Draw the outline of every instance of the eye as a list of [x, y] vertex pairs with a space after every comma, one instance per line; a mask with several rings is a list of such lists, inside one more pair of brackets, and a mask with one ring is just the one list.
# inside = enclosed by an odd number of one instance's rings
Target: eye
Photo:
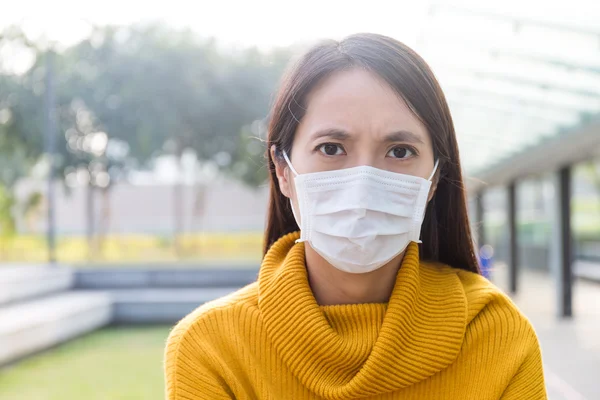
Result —
[[415, 151], [409, 148], [400, 146], [398, 146], [393, 148], [388, 152], [386, 156], [394, 158], [402, 159], [406, 159], [411, 157], [415, 155]]
[[345, 151], [341, 145], [333, 143], [325, 143], [320, 145], [316, 148], [323, 154], [329, 156], [344, 155]]

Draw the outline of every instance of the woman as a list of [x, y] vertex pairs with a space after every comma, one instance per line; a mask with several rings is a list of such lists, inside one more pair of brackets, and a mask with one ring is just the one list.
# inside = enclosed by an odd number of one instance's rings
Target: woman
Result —
[[267, 142], [271, 187], [263, 262], [256, 282], [225, 298], [203, 305], [179, 323], [172, 332], [166, 349], [166, 378], [168, 399], [546, 399], [539, 345], [532, 327], [506, 296], [479, 274], [468, 220], [456, 138], [450, 113], [441, 88], [426, 63], [408, 47], [390, 38], [372, 34], [361, 34], [316, 46], [297, 63], [284, 80], [272, 110]]

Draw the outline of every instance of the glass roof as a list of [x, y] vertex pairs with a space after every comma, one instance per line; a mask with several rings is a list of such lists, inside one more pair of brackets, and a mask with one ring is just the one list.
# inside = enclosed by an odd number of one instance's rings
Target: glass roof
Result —
[[528, 2], [516, 3], [496, 2], [484, 6], [483, 2], [438, 2], [431, 4], [416, 49], [432, 67], [448, 99], [455, 123], [464, 169], [471, 175], [498, 164], [513, 154], [577, 126], [589, 115], [600, 113], [600, 8], [595, 0], [585, 1], [570, 1], [560, 9], [552, 9], [551, 3], [537, 3], [537, 7], [528, 7]]

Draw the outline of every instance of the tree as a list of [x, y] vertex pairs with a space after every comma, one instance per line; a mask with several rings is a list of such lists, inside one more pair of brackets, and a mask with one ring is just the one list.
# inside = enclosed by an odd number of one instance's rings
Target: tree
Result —
[[[128, 27], [99, 27], [94, 29], [90, 37], [76, 45], [56, 54], [57, 168], [62, 179], [84, 169], [91, 176], [92, 188], [97, 173], [112, 182], [125, 176], [126, 166], [133, 163], [141, 165], [168, 151], [179, 158], [189, 149], [193, 150], [202, 162], [208, 162], [251, 185], [255, 186], [263, 182], [266, 176], [262, 160], [262, 143], [249, 137], [256, 136], [254, 121], [264, 121], [273, 91], [290, 54], [289, 50], [281, 49], [266, 53], [253, 48], [228, 52], [220, 49], [215, 40], [200, 38], [189, 30], [175, 30], [159, 25], [137, 25]], [[36, 57], [32, 66], [25, 74], [0, 74], [0, 151], [7, 163], [20, 166], [3, 173], [10, 176], [0, 177], [7, 187], [43, 157], [43, 102], [45, 67], [45, 54], [33, 47]], [[111, 143], [121, 143], [130, 149], [124, 160], [114, 161], [107, 153], [97, 154], [90, 150], [90, 145], [100, 132], [106, 135], [106, 148]], [[24, 36], [13, 30], [9, 36], [25, 42]], [[175, 185], [173, 194], [180, 199], [180, 189]], [[7, 157], [18, 158], [18, 162]]]
[[[0, 228], [0, 234], [5, 237], [13, 235], [15, 230], [15, 221], [14, 217], [16, 201], [12, 188], [19, 178], [27, 174], [30, 167], [39, 159], [41, 152], [41, 143], [31, 131], [35, 125], [35, 117], [27, 116], [25, 110], [35, 108], [36, 102], [34, 94], [22, 85], [19, 77], [5, 68], [3, 59], [0, 59]], [[0, 33], [0, 52], [7, 47], [23, 50], [29, 50], [35, 54], [36, 49], [25, 37], [18, 28], [11, 27]], [[34, 193], [28, 201], [28, 204], [33, 202]]]

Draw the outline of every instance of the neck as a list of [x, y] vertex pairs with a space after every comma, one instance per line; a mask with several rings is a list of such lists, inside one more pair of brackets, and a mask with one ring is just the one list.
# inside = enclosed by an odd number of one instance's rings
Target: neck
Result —
[[402, 252], [388, 263], [374, 271], [360, 274], [354, 274], [341, 271], [331, 265], [305, 242], [306, 268], [307, 266], [309, 284], [318, 304], [324, 306], [331, 305], [373, 303], [384, 303], [388, 301], [393, 290], [404, 253]]

